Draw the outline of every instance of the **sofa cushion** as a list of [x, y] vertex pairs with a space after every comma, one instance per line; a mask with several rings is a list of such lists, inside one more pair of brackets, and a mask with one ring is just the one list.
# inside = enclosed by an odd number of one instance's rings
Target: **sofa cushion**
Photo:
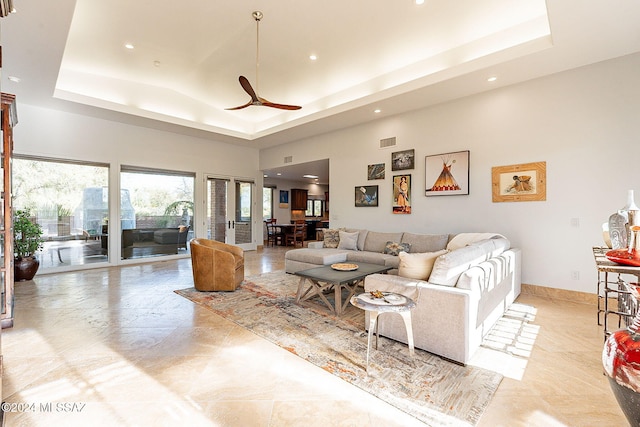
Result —
[[153, 234], [155, 242], [161, 244], [177, 244], [179, 237], [179, 231], [176, 227], [175, 229], [163, 229], [155, 230]]
[[387, 265], [385, 261], [389, 258], [398, 258], [390, 255], [386, 255], [382, 253], [378, 253], [363, 251], [346, 251], [347, 262], [362, 262], [380, 265]]
[[305, 248], [303, 249], [296, 249], [290, 250], [285, 253], [285, 260], [297, 261], [310, 264], [314, 264], [319, 266], [342, 262], [346, 262], [346, 253], [350, 251], [329, 248], [313, 249]]
[[337, 248], [339, 244], [339, 230], [337, 229], [327, 229], [325, 230], [324, 231], [324, 243], [323, 247], [326, 248]]
[[449, 238], [449, 234], [415, 234], [404, 232], [401, 242], [411, 244], [411, 253], [416, 253], [421, 252], [421, 253], [438, 251], [446, 248]]
[[398, 275], [402, 277], [423, 280], [427, 280], [430, 275], [437, 257], [446, 253], [447, 253], [447, 250], [443, 249], [435, 252], [411, 253], [401, 252], [399, 255], [399, 267]]
[[486, 260], [498, 256], [510, 248], [510, 243], [507, 238], [497, 237], [481, 240], [473, 243], [467, 246], [476, 246], [481, 248], [486, 254]]
[[359, 234], [358, 238], [357, 247], [360, 251], [364, 250], [364, 245], [368, 231], [369, 230], [361, 229], [350, 229], [348, 228], [344, 231], [351, 232], [358, 232]]
[[371, 252], [383, 253], [385, 246], [388, 241], [393, 241], [400, 242], [402, 238], [402, 232], [394, 233], [385, 233], [369, 231], [367, 234], [364, 245], [363, 250]]
[[385, 261], [384, 265], [388, 267], [392, 267], [393, 270], [389, 270], [388, 274], [392, 274], [397, 275], [398, 273], [397, 269], [398, 269], [400, 261], [400, 259], [398, 256], [386, 255], [385, 256]]
[[472, 267], [461, 274], [455, 286], [461, 289], [475, 289], [483, 293], [487, 293], [492, 292], [495, 287], [506, 279], [508, 275], [513, 273], [515, 261], [515, 252], [510, 250], [506, 250], [496, 257], [492, 257], [485, 261]]
[[358, 250], [357, 244], [358, 240], [359, 232], [353, 232], [339, 231], [339, 240], [338, 249], [353, 250]]
[[461, 274], [472, 266], [479, 264], [487, 259], [487, 251], [477, 245], [470, 245], [444, 254], [436, 258], [432, 271], [429, 277], [429, 283], [446, 286], [455, 286], [458, 279]]
[[410, 252], [411, 246], [409, 243], [403, 243], [388, 241], [385, 246], [383, 253], [389, 255], [398, 256], [402, 252]]

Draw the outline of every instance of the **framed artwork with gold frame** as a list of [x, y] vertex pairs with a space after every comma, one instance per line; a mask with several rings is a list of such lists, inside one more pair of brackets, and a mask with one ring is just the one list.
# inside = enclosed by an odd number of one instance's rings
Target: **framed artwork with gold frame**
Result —
[[506, 166], [492, 167], [492, 198], [493, 202], [546, 201], [546, 162], [533, 162]]

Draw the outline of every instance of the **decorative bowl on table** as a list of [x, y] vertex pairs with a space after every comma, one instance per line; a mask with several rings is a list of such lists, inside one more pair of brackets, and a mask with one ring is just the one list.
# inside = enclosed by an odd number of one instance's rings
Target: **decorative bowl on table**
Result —
[[407, 300], [404, 296], [390, 292], [383, 292], [378, 290], [374, 290], [367, 293], [363, 293], [358, 296], [358, 298], [365, 302], [372, 304], [381, 305], [396, 305], [404, 303]]
[[605, 253], [606, 258], [617, 263], [636, 267], [640, 266], [640, 226], [636, 225], [633, 225], [629, 227], [630, 232], [629, 237], [628, 247], [623, 249], [617, 249], [609, 251]]
[[640, 265], [640, 252], [634, 250], [630, 251], [627, 249], [620, 249], [616, 250], [611, 250], [605, 253], [606, 258], [613, 262], [620, 264], [639, 267]]
[[331, 265], [331, 266], [334, 270], [343, 271], [353, 271], [358, 269], [358, 265], [357, 264], [349, 263], [336, 263]]

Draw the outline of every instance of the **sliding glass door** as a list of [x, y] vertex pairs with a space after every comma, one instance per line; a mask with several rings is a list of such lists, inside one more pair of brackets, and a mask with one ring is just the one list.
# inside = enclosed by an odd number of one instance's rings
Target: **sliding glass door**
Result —
[[108, 181], [109, 165], [15, 156], [13, 163], [13, 206], [15, 210], [28, 210], [31, 219], [40, 225], [44, 242], [37, 254], [40, 264], [41, 271], [102, 262], [108, 262], [105, 228], [109, 217], [108, 197], [109, 193]]
[[230, 244], [235, 244], [246, 250], [255, 250], [257, 246], [253, 239], [253, 204], [255, 187], [254, 183], [246, 180], [227, 178], [218, 178], [208, 177], [207, 182], [207, 238]]

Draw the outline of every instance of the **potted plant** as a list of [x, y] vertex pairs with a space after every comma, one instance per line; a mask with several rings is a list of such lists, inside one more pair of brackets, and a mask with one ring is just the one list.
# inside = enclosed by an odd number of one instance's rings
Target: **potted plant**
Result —
[[16, 281], [32, 280], [35, 275], [39, 267], [39, 261], [34, 257], [34, 253], [42, 247], [43, 240], [42, 237], [43, 232], [41, 226], [31, 220], [31, 214], [28, 208], [23, 210], [15, 210], [13, 226], [14, 236], [14, 277]]

